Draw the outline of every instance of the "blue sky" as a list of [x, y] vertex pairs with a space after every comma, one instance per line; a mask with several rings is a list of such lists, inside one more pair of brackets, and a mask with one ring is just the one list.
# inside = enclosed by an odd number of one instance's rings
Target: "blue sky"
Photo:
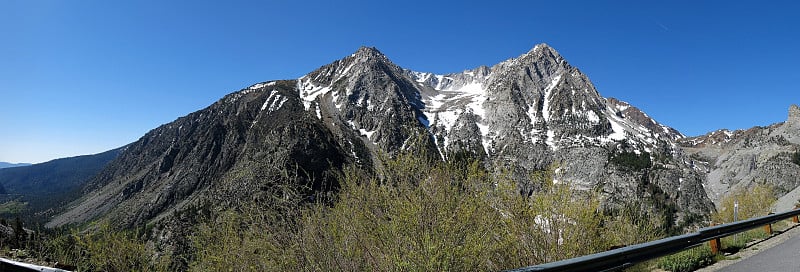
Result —
[[264, 80], [297, 78], [318, 67], [352, 53], [361, 45], [375, 46], [400, 66], [419, 71], [447, 73], [496, 63], [527, 52], [537, 43], [547, 42], [588, 75], [602, 95], [628, 101], [661, 122], [692, 136], [721, 128], [738, 129], [784, 121], [790, 104], [800, 102], [797, 79], [800, 74], [800, 4], [796, 1], [316, 1], [124, 1], [5, 0], [0, 4], [0, 161], [21, 162], [41, 162], [61, 157], [101, 152], [135, 141], [150, 129], [207, 106], [229, 93]]

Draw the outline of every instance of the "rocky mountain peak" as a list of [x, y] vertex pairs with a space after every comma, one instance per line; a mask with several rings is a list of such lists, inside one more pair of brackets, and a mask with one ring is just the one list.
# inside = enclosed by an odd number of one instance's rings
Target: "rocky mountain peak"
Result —
[[731, 131], [727, 129], [721, 129], [699, 136], [681, 139], [679, 140], [679, 144], [684, 147], [693, 148], [697, 148], [720, 147], [728, 144], [736, 139], [743, 131], [739, 130], [735, 131]]
[[[642, 193], [642, 186], [659, 187], [651, 190], [686, 214], [705, 214], [710, 206], [704, 195], [700, 177], [681, 154], [672, 148], [680, 133], [658, 123], [636, 108], [619, 100], [603, 98], [586, 75], [571, 65], [548, 44], [539, 44], [527, 53], [489, 67], [485, 66], [446, 75], [417, 72], [399, 67], [374, 47], [362, 47], [352, 54], [323, 66], [295, 80], [273, 81], [258, 84], [223, 99], [231, 103], [218, 103], [152, 131], [123, 153], [119, 160], [91, 183], [97, 199], [88, 200], [53, 221], [52, 225], [86, 221], [106, 213], [131, 226], [152, 222], [184, 206], [184, 202], [208, 202], [217, 205], [233, 203], [227, 200], [251, 195], [260, 183], [282, 171], [300, 171], [310, 174], [301, 181], [317, 192], [335, 185], [332, 172], [351, 162], [369, 171], [381, 169], [383, 155], [408, 150], [421, 150], [445, 160], [467, 156], [482, 160], [488, 166], [509, 167], [522, 192], [536, 190], [538, 185], [528, 178], [551, 165], [560, 165], [557, 179], [574, 182], [579, 189], [601, 188], [609, 203], [616, 204], [654, 197]], [[631, 170], [631, 154], [649, 166]], [[657, 169], [653, 161], [662, 158]]]
[[383, 55], [376, 47], [368, 46], [363, 46], [363, 45], [359, 47], [355, 53], [356, 54], [372, 54]]
[[381, 52], [377, 48], [373, 47], [361, 46], [356, 52], [351, 55], [351, 57], [354, 57], [357, 62], [365, 62], [384, 61], [388, 61], [388, 58]]
[[800, 124], [800, 107], [797, 106], [799, 105], [794, 104], [790, 106], [787, 121], [787, 123], [791, 123]]
[[540, 62], [544, 60], [553, 60], [559, 64], [566, 63], [563, 58], [555, 49], [544, 43], [533, 46], [535, 47], [525, 54], [516, 59], [526, 62]]
[[566, 79], [570, 77], [589, 83], [588, 79], [575, 68], [570, 65], [557, 51], [546, 44], [538, 44], [528, 52], [517, 57], [506, 60], [492, 67], [492, 73], [501, 81], [505, 81], [508, 79], [520, 79], [524, 81], [529, 80], [535, 82], [535, 86], [527, 86], [530, 87], [542, 87], [537, 89], [542, 89], [549, 84], [554, 84], [555, 79]]
[[528, 53], [528, 54], [535, 53], [542, 53], [553, 54], [558, 55], [558, 52], [553, 48], [547, 44], [545, 43], [539, 43], [541, 44], [536, 44]]
[[369, 74], [377, 72], [381, 70], [395, 70], [399, 72], [400, 68], [389, 60], [384, 54], [374, 47], [361, 46], [356, 52], [344, 58], [335, 61], [319, 68], [300, 78], [303, 85], [311, 84], [318, 87], [329, 87], [341, 79], [352, 79], [359, 78], [359, 75], [365, 73]]
[[607, 105], [614, 110], [617, 116], [631, 121], [647, 129], [655, 135], [662, 136], [674, 141], [685, 138], [683, 134], [673, 128], [660, 124], [638, 108], [629, 104], [629, 103], [613, 98], [607, 98]]

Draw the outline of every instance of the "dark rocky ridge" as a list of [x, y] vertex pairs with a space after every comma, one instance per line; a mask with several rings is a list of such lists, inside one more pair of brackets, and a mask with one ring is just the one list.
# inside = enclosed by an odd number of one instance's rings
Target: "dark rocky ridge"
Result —
[[214, 199], [212, 204], [226, 206], [231, 198], [245, 198], [259, 191], [264, 182], [252, 182], [253, 176], [238, 177], [236, 169], [253, 168], [259, 177], [267, 179], [271, 176], [278, 176], [284, 171], [299, 172], [309, 187], [319, 190], [332, 185], [333, 179], [328, 177], [330, 169], [337, 169], [348, 159], [332, 135], [319, 120], [307, 114], [295, 92], [296, 81], [279, 81], [255, 86], [227, 96], [211, 106], [153, 130], [134, 143], [86, 186], [83, 198], [74, 204], [71, 210], [54, 218], [47, 226], [53, 226], [87, 221], [102, 216], [111, 216], [116, 223], [129, 227], [144, 225], [159, 216], [193, 203]]

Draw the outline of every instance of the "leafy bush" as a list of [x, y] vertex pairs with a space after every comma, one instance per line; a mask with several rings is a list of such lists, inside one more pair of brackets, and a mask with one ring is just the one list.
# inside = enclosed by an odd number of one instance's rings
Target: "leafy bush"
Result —
[[43, 255], [60, 263], [75, 265], [79, 271], [167, 271], [168, 261], [166, 257], [150, 259], [156, 254], [147, 248], [135, 231], [120, 231], [112, 229], [107, 223], [99, 223], [92, 229], [83, 233], [73, 230], [69, 233], [62, 234], [48, 240], [44, 244]]
[[740, 188], [730, 193], [721, 199], [718, 209], [711, 217], [716, 223], [724, 223], [733, 222], [734, 216], [734, 204], [738, 201], [738, 209], [737, 220], [741, 220], [768, 215], [771, 210], [772, 204], [777, 200], [773, 186], [766, 184], [758, 184], [750, 188]]
[[[296, 267], [293, 249], [294, 243], [278, 240], [293, 237], [291, 232], [277, 232], [278, 228], [263, 225], [265, 221], [253, 220], [244, 213], [229, 212], [222, 214], [211, 223], [200, 226], [195, 236], [194, 245], [196, 249], [195, 260], [191, 265], [192, 270], [199, 271], [288, 271], [291, 267]], [[277, 247], [280, 245], [288, 245], [288, 247]], [[269, 227], [263, 230], [258, 227]]]
[[[605, 250], [616, 244], [633, 244], [635, 237], [650, 237], [657, 232], [647, 227], [625, 225], [629, 220], [599, 212], [599, 199], [595, 193], [575, 191], [567, 182], [553, 182], [554, 166], [535, 174], [532, 178], [543, 180], [543, 188], [531, 196], [521, 195], [514, 181], [502, 173], [490, 175], [478, 161], [451, 163], [432, 161], [425, 156], [400, 154], [396, 159], [386, 160], [379, 178], [353, 168], [346, 169], [340, 179], [340, 191], [332, 202], [324, 201], [307, 205], [297, 203], [298, 215], [286, 215], [264, 206], [254, 206], [224, 213], [216, 219], [201, 225], [192, 239], [196, 254], [190, 265], [190, 270], [199, 271], [233, 270], [237, 271], [276, 270], [324, 270], [328, 271], [389, 270], [439, 271], [444, 270], [500, 270], [559, 260]], [[620, 228], [630, 231], [630, 235], [618, 235]]]
[[639, 203], [630, 203], [618, 210], [609, 220], [604, 221], [604, 226], [607, 230], [606, 237], [616, 246], [621, 246], [642, 243], [658, 239], [665, 236], [667, 230], [665, 228], [668, 224], [666, 215], [655, 213]]

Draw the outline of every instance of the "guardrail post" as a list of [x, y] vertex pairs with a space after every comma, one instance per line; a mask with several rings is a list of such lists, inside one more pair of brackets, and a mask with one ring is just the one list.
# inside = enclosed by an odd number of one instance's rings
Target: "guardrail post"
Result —
[[[800, 223], [800, 218], [796, 215], [792, 217], [792, 222], [795, 223]], [[800, 209], [800, 206], [795, 205], [795, 210]]]
[[[764, 230], [767, 235], [771, 236], [773, 232], [772, 230], [771, 223], [768, 224], [764, 226]], [[773, 215], [775, 213], [771, 212], [767, 214], [769, 215]]]
[[720, 238], [716, 238], [709, 241], [710, 248], [713, 255], [717, 255], [719, 253], [721, 246], [721, 242]]
[[[713, 255], [717, 255], [719, 252], [721, 248], [721, 242], [720, 238], [717, 238], [710, 240], [709, 243], [710, 248]], [[715, 223], [711, 223], [711, 225], [712, 227], [718, 225]]]

